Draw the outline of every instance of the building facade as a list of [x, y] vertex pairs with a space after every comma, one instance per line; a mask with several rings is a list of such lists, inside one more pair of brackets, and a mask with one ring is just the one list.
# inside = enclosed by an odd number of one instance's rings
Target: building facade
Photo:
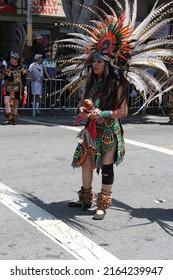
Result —
[[[32, 0], [32, 10], [31, 8], [32, 16], [32, 45], [36, 39], [40, 37], [40, 43], [44, 46], [49, 46], [59, 37], [59, 33], [58, 22], [64, 21], [65, 17], [64, 10], [63, 12], [62, 4], [61, 0]], [[21, 22], [27, 34], [27, 16], [28, 0], [0, 0], [0, 35], [1, 33], [0, 42], [0, 55], [3, 55], [4, 57], [8, 57], [10, 51], [13, 45], [15, 33], [16, 28], [15, 27], [16, 22]]]
[[[36, 39], [40, 37], [39, 45], [40, 43], [44, 46], [49, 46], [53, 49], [54, 55], [56, 55], [57, 47], [55, 41], [64, 37], [64, 33], [66, 33], [70, 30], [66, 29], [60, 28], [58, 23], [66, 20], [66, 16], [64, 12], [61, 0], [30, 0], [32, 4], [32, 10], [31, 8], [32, 18], [32, 44], [34, 44]], [[27, 34], [27, 11], [29, 0], [0, 0], [0, 35], [1, 33], [0, 42], [0, 56], [8, 57], [10, 51], [13, 46], [14, 38], [16, 30], [15, 26], [16, 22], [21, 22], [25, 29]], [[156, 0], [138, 0], [138, 16], [137, 21], [140, 22], [144, 19], [151, 10]], [[171, 23], [162, 30], [158, 32], [157, 36], [169, 35], [173, 32]], [[94, 3], [104, 9], [108, 9], [105, 5], [102, 0], [95, 0]], [[113, 8], [117, 8], [115, 0], [110, 0], [106, 2], [108, 2]], [[160, 0], [159, 4], [169, 2], [169, 0]], [[119, 0], [120, 3], [124, 4], [124, 0]]]

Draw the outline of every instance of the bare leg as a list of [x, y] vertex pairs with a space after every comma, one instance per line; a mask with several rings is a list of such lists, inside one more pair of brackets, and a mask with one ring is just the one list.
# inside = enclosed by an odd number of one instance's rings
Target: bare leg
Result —
[[15, 125], [16, 123], [17, 114], [18, 108], [19, 100], [14, 99], [13, 101], [12, 112], [12, 125]]
[[10, 97], [8, 96], [4, 96], [5, 113], [5, 121], [1, 124], [3, 125], [7, 125], [11, 124], [12, 115], [11, 114], [10, 99]]
[[88, 156], [82, 166], [82, 180], [83, 186], [82, 186], [80, 191], [78, 192], [79, 200], [75, 202], [71, 202], [67, 205], [70, 207], [78, 207], [87, 208], [91, 207], [93, 200], [94, 195], [92, 190], [92, 186], [93, 174], [90, 161]]
[[4, 96], [4, 101], [5, 109], [5, 113], [11, 113], [10, 102], [10, 97], [8, 96]]
[[82, 166], [82, 181], [84, 189], [88, 189], [91, 188], [93, 177], [93, 172], [91, 167], [91, 163], [90, 162], [89, 157], [87, 157], [83, 165]]
[[40, 113], [38, 109], [39, 107], [39, 95], [38, 94], [34, 94], [33, 92], [32, 101], [33, 113], [33, 117], [37, 116], [35, 115], [40, 115]]
[[18, 105], [19, 101], [15, 99], [13, 101], [12, 114], [17, 115]]

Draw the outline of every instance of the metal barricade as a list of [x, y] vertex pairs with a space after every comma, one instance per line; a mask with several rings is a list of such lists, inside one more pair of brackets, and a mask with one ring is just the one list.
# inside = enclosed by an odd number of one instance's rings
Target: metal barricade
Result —
[[[67, 108], [68, 109], [74, 109], [77, 107], [78, 99], [78, 94], [75, 94], [71, 96], [68, 90], [65, 90], [60, 96], [59, 91], [59, 90], [63, 88], [67, 83], [68, 82], [64, 79], [54, 79], [50, 80], [44, 79], [43, 82], [42, 89], [42, 93], [40, 97], [40, 105], [39, 109], [43, 110], [46, 109], [50, 109], [54, 108], [59, 109]], [[20, 102], [19, 107], [19, 111], [20, 109], [24, 110], [26, 109], [30, 110], [33, 110], [32, 104], [33, 98], [31, 91], [31, 79], [27, 77], [27, 91], [28, 93], [27, 98], [27, 102], [25, 106]], [[4, 109], [3, 95], [0, 95], [0, 109]]]
[[[59, 91], [59, 90], [63, 88], [67, 83], [68, 82], [64, 79], [54, 79], [50, 80], [44, 79], [43, 81], [42, 90], [42, 94], [40, 97], [40, 105], [39, 109], [44, 110], [63, 109], [76, 109], [80, 98], [79, 95], [81, 94], [77, 93], [76, 93], [71, 96], [68, 90], [65, 90], [60, 96]], [[129, 87], [128, 91], [129, 109], [133, 109], [137, 110], [138, 109], [142, 106], [143, 102], [143, 98], [142, 97], [140, 98], [138, 94], [133, 96], [131, 93], [133, 88]], [[33, 110], [32, 104], [32, 100], [33, 98], [31, 92], [31, 79], [27, 77], [27, 91], [28, 93], [27, 102], [25, 106], [24, 106], [21, 101], [19, 105], [19, 111], [20, 109], [24, 110], [26, 109], [29, 110]], [[147, 108], [162, 108], [159, 104], [156, 99], [156, 101], [151, 102]], [[4, 106], [3, 97], [1, 93], [0, 98], [0, 110], [4, 110]], [[0, 92], [2, 92], [2, 88], [1, 87]]]
[[[70, 91], [66, 90], [61, 94], [59, 92], [65, 85], [66, 87], [67, 81], [64, 79], [53, 79], [49, 80], [44, 78], [42, 88], [42, 93], [40, 97], [40, 108], [41, 110], [48, 109], [56, 108], [57, 109], [64, 108], [64, 107], [69, 109], [76, 108], [77, 104], [76, 103], [77, 97], [75, 96], [70, 96], [69, 92]], [[32, 103], [31, 85], [31, 81], [32, 80], [28, 79], [28, 83], [27, 85], [28, 91], [28, 95], [27, 106], [24, 108], [32, 108]]]

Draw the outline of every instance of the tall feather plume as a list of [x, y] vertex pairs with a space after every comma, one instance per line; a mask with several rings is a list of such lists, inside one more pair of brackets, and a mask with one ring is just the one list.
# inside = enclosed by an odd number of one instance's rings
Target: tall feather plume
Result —
[[123, 8], [119, 1], [118, 0], [114, 0], [118, 7], [121, 13], [123, 12]]
[[125, 17], [123, 24], [123, 26], [126, 26], [130, 24], [131, 22], [131, 9], [129, 0], [125, 0], [125, 4], [124, 19]]
[[111, 12], [113, 17], [117, 19], [117, 16], [115, 12], [111, 6], [104, 0], [101, 1], [106, 5], [104, 6], [107, 6]]
[[24, 28], [21, 22], [16, 22], [14, 29], [14, 39], [12, 41], [12, 50], [20, 54], [21, 55], [24, 50], [26, 42], [26, 33]]
[[131, 25], [131, 29], [134, 30], [137, 16], [137, 0], [134, 0], [132, 10], [132, 14]]
[[140, 35], [149, 23], [150, 23], [151, 19], [155, 12], [155, 8], [158, 2], [158, 0], [155, 3], [155, 4], [152, 9], [148, 15], [137, 27], [134, 31], [132, 35], [133, 40], [137, 40]]

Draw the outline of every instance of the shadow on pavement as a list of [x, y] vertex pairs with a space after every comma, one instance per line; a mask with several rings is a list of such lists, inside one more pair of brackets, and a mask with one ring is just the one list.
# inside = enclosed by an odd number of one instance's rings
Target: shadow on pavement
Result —
[[173, 222], [173, 209], [155, 208], [133, 208], [128, 205], [114, 199], [113, 198], [112, 206], [111, 208], [116, 211], [121, 211], [125, 212], [129, 214], [129, 219], [137, 218], [138, 219], [145, 219], [148, 221], [144, 223], [140, 223], [133, 225], [127, 227], [135, 227], [144, 225], [148, 225], [153, 223], [157, 223], [165, 232], [171, 236], [173, 236], [173, 225], [169, 225], [169, 224], [165, 222]]
[[[134, 218], [139, 219], [139, 223], [134, 225], [130, 225], [126, 227], [131, 227], [146, 226], [151, 224], [156, 223], [168, 234], [173, 237], [173, 226], [167, 222], [173, 222], [173, 209], [153, 208], [134, 208], [120, 201], [113, 199], [112, 201], [112, 205], [110, 208], [110, 210], [126, 212], [129, 216], [129, 220]], [[92, 217], [95, 213], [95, 209], [94, 207], [85, 211], [78, 208], [69, 208], [67, 205], [69, 201], [54, 202], [46, 204], [38, 198], [34, 196], [30, 193], [24, 192], [23, 196], [38, 206], [46, 211], [75, 229], [79, 229], [85, 231], [83, 232], [94, 233], [88, 229], [87, 224], [91, 226], [93, 224], [86, 221], [83, 224], [83, 220], [80, 220], [80, 216], [90, 216]], [[98, 227], [105, 231], [107, 230], [104, 225], [104, 221], [101, 222], [103, 226], [96, 222], [94, 223], [94, 227]], [[140, 219], [145, 219], [148, 221], [140, 223]]]
[[[71, 227], [77, 230], [78, 228], [81, 232], [81, 230], [86, 233], [87, 232], [93, 235], [93, 231], [88, 229], [87, 224], [91, 226], [92, 226], [92, 223], [86, 221], [84, 222], [82, 218], [84, 216], [91, 216], [91, 222], [92, 220], [93, 222], [92, 217], [95, 213], [95, 208], [93, 207], [87, 210], [83, 210], [79, 208], [72, 208], [68, 207], [68, 201], [53, 202], [48, 204], [45, 203], [37, 197], [32, 195], [32, 194], [27, 192], [23, 192], [23, 196], [30, 201], [46, 211], [58, 219], [62, 221]], [[104, 226], [102, 227], [98, 226], [103, 230], [106, 230]], [[26, 207], [25, 210], [26, 212]]]

